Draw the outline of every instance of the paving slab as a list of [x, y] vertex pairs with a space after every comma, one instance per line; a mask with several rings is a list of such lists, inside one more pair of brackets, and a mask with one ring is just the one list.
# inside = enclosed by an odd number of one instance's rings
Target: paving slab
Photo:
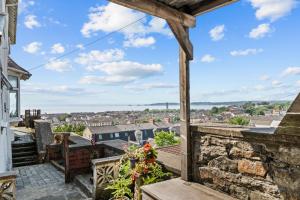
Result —
[[17, 171], [16, 188], [17, 186], [17, 199], [24, 200], [83, 200], [88, 199], [86, 195], [73, 183], [67, 184], [64, 183], [64, 174], [59, 171], [54, 167], [50, 164], [40, 164], [38, 165], [27, 166], [14, 168], [15, 171]]

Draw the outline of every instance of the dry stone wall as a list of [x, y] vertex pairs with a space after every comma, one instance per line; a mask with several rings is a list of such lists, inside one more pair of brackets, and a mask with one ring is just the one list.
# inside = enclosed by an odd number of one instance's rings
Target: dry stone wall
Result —
[[279, 135], [243, 132], [235, 131], [208, 129], [202, 130], [198, 127], [196, 131], [193, 131], [193, 176], [194, 180], [214, 189], [227, 193], [239, 199], [248, 200], [270, 200], [277, 199], [300, 200], [300, 136]]

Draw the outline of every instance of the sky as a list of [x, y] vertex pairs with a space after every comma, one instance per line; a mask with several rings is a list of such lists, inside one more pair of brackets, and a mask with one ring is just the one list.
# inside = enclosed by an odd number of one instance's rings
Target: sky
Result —
[[[38, 108], [45, 112], [61, 112], [82, 110], [86, 108], [92, 111], [95, 105], [140, 104], [163, 102], [179, 102], [179, 86], [178, 43], [164, 20], [122, 7], [104, 0], [72, 0], [72, 5], [66, 1], [54, 0], [20, 0], [17, 29], [17, 43], [11, 49], [11, 56], [18, 64], [32, 73], [32, 77], [28, 80], [21, 83], [21, 109]], [[300, 28], [299, 24], [300, 14], [300, 6], [298, 0], [241, 0], [236, 3], [197, 17], [197, 23], [195, 28], [190, 29], [190, 38], [194, 47], [194, 59], [190, 65], [191, 101], [208, 101], [275, 100], [292, 100], [300, 90]]]

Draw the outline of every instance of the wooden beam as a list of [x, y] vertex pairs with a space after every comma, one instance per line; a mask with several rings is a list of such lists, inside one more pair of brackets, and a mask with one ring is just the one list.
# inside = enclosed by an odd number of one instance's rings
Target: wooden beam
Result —
[[168, 24], [169, 24], [170, 28], [175, 36], [182, 49], [183, 49], [186, 54], [188, 58], [188, 60], [193, 60], [193, 46], [189, 39], [189, 35], [188, 31], [183, 25], [170, 20], [167, 20]]
[[110, 1], [117, 4], [133, 9], [141, 11], [148, 14], [168, 20], [171, 20], [175, 22], [180, 23], [185, 26], [188, 27], [194, 27], [196, 23], [196, 20], [194, 16], [181, 12], [166, 5], [155, 0], [108, 0]]
[[[180, 47], [180, 54], [179, 52], [180, 60], [180, 96], [180, 125], [181, 147], [181, 178], [186, 181], [191, 181], [192, 179], [192, 164], [191, 143], [190, 120], [190, 91], [189, 68], [189, 61], [188, 57], [183, 48]], [[188, 31], [186, 28], [186, 33], [188, 33]]]
[[237, 1], [239, 0], [213, 0], [215, 1], [209, 0], [205, 0], [195, 6], [195, 8], [191, 13], [191, 15], [196, 16], [203, 14], [207, 12], [209, 12], [215, 9], [228, 5]]

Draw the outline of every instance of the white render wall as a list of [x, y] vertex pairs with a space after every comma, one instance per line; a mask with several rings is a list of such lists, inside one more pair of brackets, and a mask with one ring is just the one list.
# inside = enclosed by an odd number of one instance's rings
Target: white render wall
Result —
[[[0, 106], [1, 104], [0, 111], [0, 166], [0, 173], [3, 172], [11, 170], [12, 165], [11, 146], [11, 142], [13, 138], [13, 136], [9, 127], [9, 92], [5, 86], [4, 85], [2, 89], [0, 86]], [[0, 56], [1, 69], [4, 75], [7, 77], [7, 65], [9, 50], [8, 27], [8, 14], [7, 14], [6, 19], [5, 27], [3, 31], [3, 36], [1, 37]], [[6, 0], [0, 0], [0, 12], [5, 13], [7, 13], [7, 9], [6, 8], [5, 4]]]

